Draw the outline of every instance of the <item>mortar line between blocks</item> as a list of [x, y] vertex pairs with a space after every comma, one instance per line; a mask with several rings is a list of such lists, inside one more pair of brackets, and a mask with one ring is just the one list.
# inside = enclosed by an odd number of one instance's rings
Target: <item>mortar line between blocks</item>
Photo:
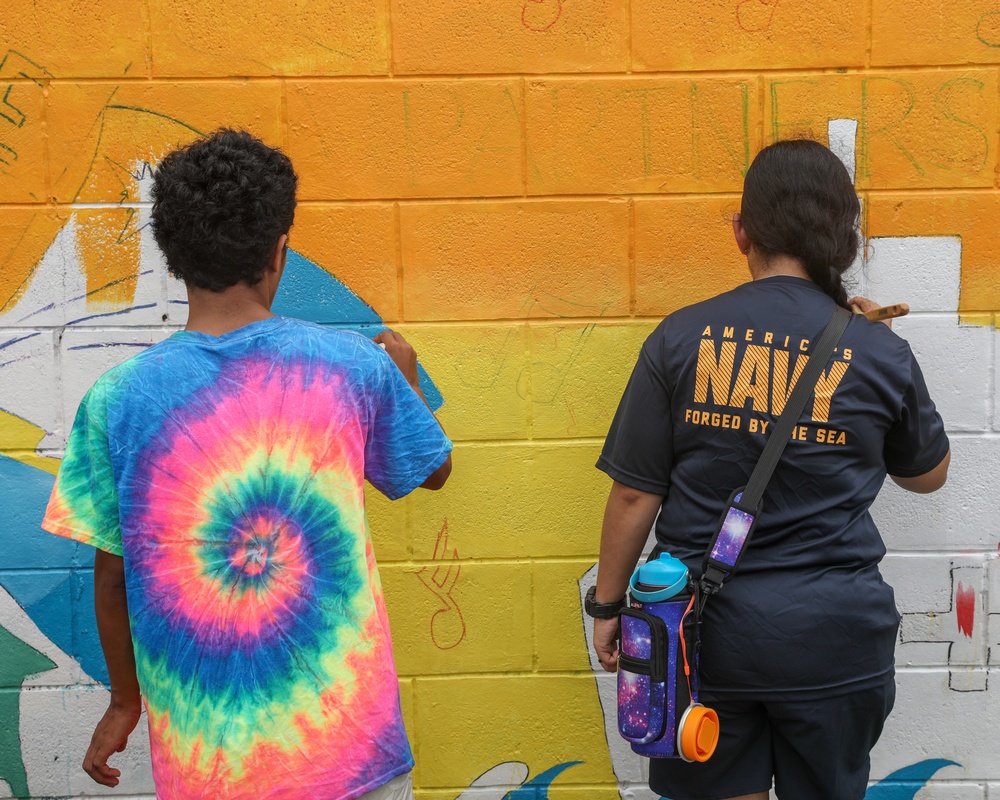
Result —
[[143, 20], [145, 45], [146, 47], [146, 80], [152, 80], [153, 76], [153, 48], [152, 25], [150, 5], [150, 0], [142, 0], [141, 7], [141, 12]]
[[757, 78], [758, 106], [758, 140], [757, 142], [758, 150], [762, 148], [766, 143], [765, 134], [765, 96], [766, 78], [764, 74], [759, 74]]
[[921, 558], [931, 558], [938, 559], [947, 558], [951, 559], [981, 556], [985, 560], [996, 556], [996, 551], [993, 547], [985, 548], [981, 550], [972, 550], [967, 548], [951, 550], [932, 549], [926, 550], [895, 550], [891, 548], [887, 548], [887, 556], [900, 559]]
[[405, 675], [420, 681], [434, 682], [473, 679], [477, 680], [488, 679], [506, 679], [513, 678], [530, 680], [575, 679], [594, 680], [595, 674], [590, 668], [575, 670], [557, 670], [542, 672], [536, 674], [522, 671], [505, 671], [459, 672], [451, 674]]
[[[493, 330], [499, 327], [521, 327], [526, 325], [559, 327], [576, 326], [582, 328], [594, 325], [601, 327], [617, 327], [648, 324], [656, 326], [670, 310], [666, 308], [632, 316], [625, 315], [589, 316], [559, 316], [520, 318], [503, 317], [491, 318], [445, 319], [428, 319], [412, 320], [405, 323], [410, 328], [464, 328]], [[111, 324], [105, 320], [102, 325], [73, 325], [73, 330], [92, 330], [96, 328], [119, 331], [176, 331], [184, 326], [180, 323], [166, 324], [145, 322], [135, 325]], [[0, 329], [11, 332], [29, 332], [62, 329], [62, 324], [32, 324], [0, 325]], [[906, 319], [949, 320], [956, 318], [955, 312], [937, 311], [911, 311]], [[994, 317], [993, 309], [968, 309], [962, 315]], [[321, 323], [324, 327], [339, 328], [351, 327], [352, 322], [338, 323]], [[984, 327], [989, 330], [990, 326], [977, 323], [962, 323], [963, 327]], [[131, 307], [125, 306], [123, 311]]]
[[866, 17], [866, 39], [865, 70], [871, 69], [872, 63], [873, 33], [874, 7], [874, 0], [867, 0]]
[[[419, 706], [417, 698], [417, 681], [415, 677], [408, 677], [401, 680], [406, 680], [409, 686], [410, 702], [411, 706], [410, 711], [412, 715], [414, 734], [413, 738], [418, 744], [420, 740], [418, 733], [420, 729], [420, 715], [418, 710]], [[414, 783], [415, 787], [420, 785], [420, 766], [422, 759], [414, 757], [415, 764], [412, 773]], [[417, 746], [419, 750], [419, 743]]]
[[397, 322], [403, 322], [405, 318], [404, 313], [404, 272], [402, 250], [401, 215], [400, 203], [396, 201], [393, 205], [393, 216], [396, 276], [397, 299]]
[[530, 582], [529, 591], [529, 600], [531, 616], [531, 621], [532, 665], [531, 672], [538, 675], [539, 669], [539, 658], [538, 651], [539, 647], [537, 599], [537, 590], [535, 578], [535, 566], [536, 560], [530, 557], [528, 561], [529, 567], [529, 578]]
[[45, 81], [42, 91], [43, 100], [42, 105], [41, 126], [42, 142], [43, 176], [44, 195], [46, 199], [46, 206], [53, 200], [53, 181], [49, 141], [48, 129], [49, 102], [51, 85], [50, 81]]
[[[537, 438], [467, 439], [457, 435], [451, 435], [451, 439], [456, 446], [485, 448], [516, 447], [539, 447], [551, 449], [566, 447], [589, 447], [602, 445], [605, 440], [605, 436], [581, 437], [569, 439], [565, 438]], [[38, 451], [39, 455], [61, 457], [62, 451], [51, 448]], [[990, 438], [981, 433], [966, 434], [967, 438], [977, 437], [984, 438]], [[956, 438], [963, 438], [953, 432], [949, 432], [949, 436]], [[1000, 437], [1000, 432], [995, 436]], [[5, 451], [0, 447], [0, 452]]]
[[384, 0], [385, 26], [386, 60], [386, 65], [389, 79], [394, 76], [395, 69], [395, 65], [393, 49], [392, 22], [392, 0]]
[[[58, 433], [60, 438], [64, 443], [68, 438], [69, 433], [66, 429], [67, 422], [65, 411], [66, 388], [64, 381], [64, 369], [62, 343], [62, 339], [65, 332], [65, 326], [54, 329], [51, 344], [53, 351], [53, 355], [55, 371], [55, 380], [57, 404], [55, 416], [58, 431], [46, 433]], [[64, 285], [59, 288], [64, 292]]]
[[[895, 668], [898, 673], [946, 675], [951, 671], [957, 668], [969, 668], [982, 671], [1000, 672], [1000, 668], [995, 665], [967, 665], [963, 664], [947, 665], [905, 665], [896, 664]], [[948, 642], [922, 641], [907, 642], [914, 644], [946, 644]], [[983, 692], [968, 692], [974, 694], [980, 694]]]
[[628, 274], [629, 296], [629, 318], [635, 318], [638, 303], [637, 290], [636, 245], [636, 230], [635, 207], [634, 198], [629, 198], [628, 203], [628, 223], [629, 227], [628, 244]]
[[[624, 191], [603, 193], [587, 192], [570, 192], [558, 194], [504, 195], [473, 195], [442, 197], [397, 197], [393, 196], [354, 198], [339, 197], [318, 199], [312, 198], [298, 199], [297, 206], [303, 207], [383, 205], [393, 203], [404, 205], [457, 205], [484, 202], [505, 203], [616, 202], [629, 200], [658, 201], [708, 200], [721, 198], [738, 199], [741, 195], [741, 189], [735, 186], [713, 192], [689, 191], [638, 193]], [[867, 188], [862, 191], [865, 197], [881, 198], [899, 196], [911, 196], [916, 198], [939, 199], [952, 195], [996, 195], [998, 189], [992, 185], [976, 187]], [[138, 208], [151, 207], [151, 203], [125, 203], [113, 201], [78, 202], [53, 200], [48, 202], [30, 203], [0, 202], [0, 210], [81, 209], [120, 208]], [[763, 136], [763, 121], [760, 126], [760, 135]], [[898, 237], [874, 237], [879, 238], [902, 238]]]
[[289, 138], [288, 123], [287, 100], [287, 80], [283, 79], [280, 81], [279, 104], [279, 110], [281, 137], [281, 148], [287, 155], [288, 149]]
[[522, 176], [523, 197], [528, 199], [528, 146], [527, 113], [526, 80], [522, 77], [519, 82], [520, 88], [521, 109], [520, 110], [521, 146]]
[[[1000, 159], [998, 159], [995, 169], [994, 187], [1000, 188]], [[995, 139], [995, 148], [1000, 148], [1000, 115], [998, 115], [998, 122], [997, 131]], [[1000, 80], [998, 80], [997, 91], [997, 106], [1000, 107]], [[1000, 152], [1000, 149], [995, 149], [994, 152]]]
[[[450, 563], [456, 563], [465, 566], [524, 566], [527, 556], [516, 556], [500, 557], [479, 557], [459, 558]], [[598, 556], [596, 552], [592, 555], [580, 556], [571, 555], [539, 556], [530, 556], [530, 562], [540, 564], [555, 564], [559, 565], [572, 564], [588, 568], [596, 563]], [[441, 562], [433, 559], [414, 559], [402, 561], [379, 557], [377, 561], [379, 568], [402, 568], [403, 572], [425, 568], [433, 568], [441, 566]], [[0, 574], [42, 574], [52, 571], [47, 567], [16, 568], [0, 568]], [[90, 567], [72, 567], [78, 571], [86, 571], [94, 569]], [[968, 552], [964, 550], [961, 554], [949, 553], [943, 555], [958, 555], [969, 556]]]
[[532, 368], [532, 335], [531, 320], [529, 319], [524, 324], [520, 334], [523, 338], [522, 361], [522, 369], [526, 375], [525, 409], [526, 423], [528, 441], [532, 442], [536, 439], [534, 427], [534, 401], [533, 388], [534, 372]]
[[626, 12], [626, 43], [627, 47], [626, 56], [626, 74], [631, 75], [633, 72], [633, 25], [632, 0], [626, 0], [625, 6]]
[[993, 314], [992, 321], [992, 333], [990, 337], [988, 369], [988, 391], [987, 426], [992, 432], [998, 429], [997, 409], [1000, 405], [997, 395], [997, 364], [999, 360], [997, 342], [997, 317]]
[[[618, 71], [579, 71], [561, 72], [553, 70], [532, 72], [480, 72], [470, 71], [458, 72], [400, 73], [391, 65], [391, 71], [381, 74], [293, 75], [297, 83], [324, 82], [332, 83], [341, 82], [467, 82], [471, 80], [493, 81], [499, 79], [514, 81], [523, 77], [540, 80], [561, 79], [583, 82], [591, 80], [612, 81], [666, 78], [686, 82], [696, 79], [738, 80], [741, 76], [760, 75], [832, 76], [909, 73], [967, 73], [971, 71], [993, 71], [998, 67], [996, 62], [965, 62], [933, 65], [875, 65], [869, 68], [862, 63], [846, 66], [836, 64], [786, 67], [762, 66], [733, 69], [670, 69], [634, 71], [630, 73]], [[213, 82], [226, 83], [236, 80], [243, 82], [272, 82], [281, 77], [278, 73], [231, 76], [221, 76], [214, 74], [173, 74], [165, 73], [148, 77], [116, 77], [68, 74], [59, 76], [58, 82], [75, 84], [108, 83], [116, 84], [154, 81], [166, 84]], [[12, 82], [26, 82], [31, 79], [18, 78]]]

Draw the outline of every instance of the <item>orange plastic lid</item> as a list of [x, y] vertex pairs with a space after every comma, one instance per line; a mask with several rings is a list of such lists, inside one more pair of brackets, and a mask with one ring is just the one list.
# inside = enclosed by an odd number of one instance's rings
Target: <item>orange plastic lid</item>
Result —
[[680, 734], [680, 748], [682, 757], [690, 761], [701, 762], [707, 761], [715, 751], [719, 737], [720, 727], [717, 713], [712, 709], [699, 705], [692, 705], [685, 713]]

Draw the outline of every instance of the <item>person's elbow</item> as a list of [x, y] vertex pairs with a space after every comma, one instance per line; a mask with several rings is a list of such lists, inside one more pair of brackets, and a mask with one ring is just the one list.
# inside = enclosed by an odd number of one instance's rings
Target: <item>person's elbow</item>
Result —
[[98, 548], [95, 550], [94, 573], [95, 590], [99, 593], [111, 595], [117, 595], [124, 594], [126, 590], [126, 581], [123, 557]]
[[933, 469], [919, 476], [907, 477], [890, 476], [893, 481], [902, 488], [910, 492], [926, 494], [934, 492], [943, 487], [946, 483], [951, 454], [950, 449], [940, 463]]
[[449, 453], [444, 462], [421, 484], [421, 488], [435, 491], [444, 487], [452, 471], [452, 455]]
[[620, 507], [627, 508], [659, 508], [663, 501], [665, 495], [651, 493], [614, 481], [611, 492], [611, 501]]

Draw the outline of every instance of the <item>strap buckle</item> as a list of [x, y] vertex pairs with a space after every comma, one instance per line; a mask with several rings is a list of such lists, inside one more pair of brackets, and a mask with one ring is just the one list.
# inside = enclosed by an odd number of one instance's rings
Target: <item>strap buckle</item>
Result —
[[699, 581], [699, 586], [701, 594], [705, 597], [711, 596], [717, 594], [726, 579], [727, 573], [715, 566], [710, 564], [706, 568]]

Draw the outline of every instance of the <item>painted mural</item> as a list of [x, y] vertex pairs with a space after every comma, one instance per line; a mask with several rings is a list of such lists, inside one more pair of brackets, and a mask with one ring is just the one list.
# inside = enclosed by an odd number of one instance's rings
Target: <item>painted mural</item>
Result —
[[[63, 797], [100, 793], [78, 766], [108, 694], [92, 607], [92, 551], [41, 532], [38, 525], [77, 404], [97, 375], [185, 324], [184, 289], [167, 276], [149, 229], [149, 178], [164, 152], [220, 125], [244, 127], [289, 152], [301, 177], [300, 203], [277, 312], [374, 334], [387, 325], [403, 331], [421, 353], [423, 386], [455, 444], [455, 471], [446, 491], [389, 502], [372, 495], [369, 510], [392, 622], [403, 704], [417, 761], [415, 780], [419, 800], [652, 800], [641, 763], [614, 732], [613, 679], [596, 669], [580, 598], [592, 580], [607, 481], [592, 465], [640, 344], [663, 315], [745, 279], [727, 232], [745, 169], [762, 143], [807, 134], [829, 143], [856, 176], [867, 239], [853, 276], [858, 290], [882, 302], [908, 302], [914, 311], [894, 325], [916, 351], [953, 438], [952, 479], [942, 493], [919, 499], [887, 486], [873, 510], [890, 550], [883, 566], [903, 616], [897, 653], [899, 698], [874, 758], [870, 800], [992, 797], [1000, 791], [997, 657], [1000, 645], [1000, 504], [988, 478], [1000, 464], [1000, 360], [995, 325], [999, 302], [1000, 11], [987, 1], [912, 0], [904, 22], [888, 0], [578, 0], [512, 0], [476, 6], [446, 0], [285, 4], [115, 0], [86, 9], [62, 0], [15, 0], [0, 12], [0, 484], [5, 514], [0, 545], [0, 797]], [[120, 757], [124, 792], [152, 797], [147, 744], [139, 733]]]

